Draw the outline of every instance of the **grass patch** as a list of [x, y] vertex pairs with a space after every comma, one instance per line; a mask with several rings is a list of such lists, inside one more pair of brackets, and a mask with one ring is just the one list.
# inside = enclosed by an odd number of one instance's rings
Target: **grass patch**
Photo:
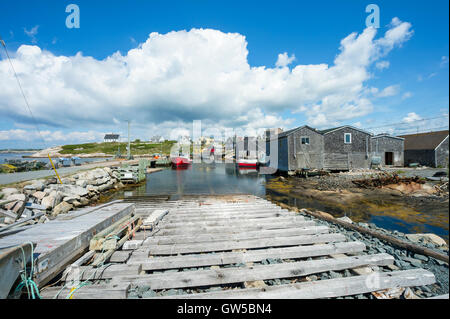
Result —
[[[126, 150], [128, 143], [110, 142], [105, 142], [103, 143], [90, 143], [78, 144], [66, 145], [62, 146], [61, 154], [83, 154], [104, 153], [110, 155], [115, 155], [120, 148], [121, 155], [126, 155], [127, 151]], [[147, 142], [135, 141], [130, 143], [131, 149], [131, 154], [137, 155], [157, 153], [169, 154], [172, 146], [177, 141], [166, 141], [162, 143], [153, 143]]]

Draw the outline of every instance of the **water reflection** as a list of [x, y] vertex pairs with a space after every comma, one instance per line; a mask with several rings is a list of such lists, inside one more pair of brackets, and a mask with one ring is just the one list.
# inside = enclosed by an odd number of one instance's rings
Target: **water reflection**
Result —
[[136, 189], [133, 195], [155, 195], [176, 194], [180, 195], [185, 194], [253, 194], [257, 196], [265, 196], [265, 182], [270, 176], [259, 174], [256, 169], [238, 169], [234, 163], [214, 163], [209, 163], [193, 164], [183, 168], [166, 169], [160, 172], [147, 175], [147, 180], [145, 185]]

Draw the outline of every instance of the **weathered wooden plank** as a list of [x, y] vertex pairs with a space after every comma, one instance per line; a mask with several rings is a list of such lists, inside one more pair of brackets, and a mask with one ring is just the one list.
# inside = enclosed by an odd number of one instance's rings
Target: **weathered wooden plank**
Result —
[[294, 228], [280, 230], [276, 229], [267, 230], [249, 231], [238, 233], [217, 233], [207, 234], [183, 235], [161, 236], [148, 237], [144, 242], [143, 246], [154, 245], [164, 245], [182, 243], [211, 242], [218, 241], [235, 240], [252, 239], [261, 238], [286, 237], [313, 234], [320, 234], [327, 233], [330, 229], [326, 226], [314, 226], [310, 227]]
[[259, 218], [282, 217], [286, 217], [295, 216], [294, 212], [289, 214], [277, 212], [260, 212], [252, 214], [243, 212], [241, 213], [237, 213], [229, 214], [227, 213], [215, 215], [204, 215], [200, 214], [195, 216], [172, 215], [168, 215], [168, 216], [164, 218], [164, 222], [181, 222], [206, 221], [211, 221], [227, 219], [255, 218]]
[[205, 217], [209, 218], [227, 216], [247, 216], [245, 215], [251, 216], [266, 215], [273, 214], [277, 214], [281, 216], [286, 216], [299, 215], [297, 213], [285, 210], [277, 209], [269, 208], [271, 209], [262, 209], [264, 210], [258, 209], [259, 210], [251, 209], [234, 210], [226, 211], [217, 211], [213, 212], [209, 211], [197, 211], [190, 213], [186, 213], [178, 212], [171, 210], [169, 214], [167, 215], [167, 219], [181, 219], [192, 218]]
[[104, 266], [96, 268], [89, 266], [74, 267], [67, 272], [66, 275], [61, 278], [61, 281], [76, 281], [104, 279], [110, 279], [119, 276], [130, 275], [128, 276], [138, 275], [141, 271], [141, 265], [135, 264], [109, 264]]
[[161, 209], [168, 209], [170, 212], [183, 215], [184, 214], [188, 215], [189, 214], [206, 213], [210, 214], [224, 212], [230, 212], [250, 210], [253, 211], [266, 210], [289, 211], [285, 209], [276, 205], [250, 205], [244, 207], [222, 206], [223, 207], [218, 206], [208, 207], [209, 208], [195, 207], [188, 208], [184, 207], [172, 207], [168, 208], [164, 207]]
[[0, 247], [10, 246], [21, 242], [32, 241], [37, 243], [35, 253], [39, 255], [35, 264], [35, 281], [40, 287], [45, 284], [56, 275], [62, 271], [68, 265], [82, 255], [88, 247], [90, 239], [97, 233], [109, 226], [127, 214], [134, 210], [134, 205], [122, 203], [112, 203], [98, 207], [91, 207], [78, 210], [64, 215], [64, 218], [58, 218], [43, 224], [37, 224], [22, 232], [4, 238], [0, 238]]
[[136, 259], [131, 263], [137, 263], [142, 264], [142, 270], [148, 271], [155, 270], [179, 268], [202, 267], [216, 265], [236, 264], [252, 262], [259, 262], [267, 258], [278, 259], [290, 259], [323, 256], [333, 253], [355, 253], [364, 251], [365, 245], [360, 242], [341, 242], [343, 243], [323, 244], [308, 246], [299, 246], [283, 248], [277, 248], [258, 250], [254, 250], [243, 252], [226, 252], [211, 254], [189, 255], [150, 258], [142, 254], [140, 259]]
[[241, 226], [248, 223], [257, 223], [258, 225], [271, 224], [275, 222], [283, 222], [287, 223], [294, 222], [300, 222], [305, 220], [303, 216], [293, 216], [291, 217], [277, 217], [273, 218], [253, 219], [248, 218], [237, 220], [232, 220], [214, 221], [208, 222], [210, 221], [200, 222], [177, 222], [171, 223], [162, 221], [158, 224], [162, 228], [166, 228], [191, 227], [214, 226]]
[[[184, 295], [166, 296], [157, 298], [180, 299], [280, 299], [307, 299], [330, 298], [340, 297], [368, 293], [375, 291], [400, 287], [412, 287], [432, 284], [436, 282], [433, 273], [422, 269], [413, 269], [403, 271], [383, 272], [370, 275], [366, 275], [332, 279], [298, 283], [285, 285], [278, 285], [261, 288], [238, 289], [223, 291]], [[377, 281], [373, 281], [376, 275]]]
[[[90, 285], [84, 286], [76, 290], [73, 294], [71, 299], [126, 299], [128, 295], [129, 283], [116, 283], [112, 284], [106, 284]], [[54, 287], [50, 288], [47, 288], [41, 291], [40, 294], [43, 299], [53, 299], [58, 293], [57, 299], [64, 299], [70, 294], [72, 287], [68, 287], [61, 290], [61, 287]]]
[[111, 263], [123, 263], [127, 262], [131, 254], [131, 251], [125, 251], [121, 250], [123, 251], [116, 251], [111, 255], [110, 260]]
[[144, 241], [142, 240], [129, 240], [125, 242], [122, 248], [122, 250], [134, 250], [138, 248], [142, 245]]
[[166, 255], [208, 252], [224, 251], [238, 249], [251, 249], [273, 247], [289, 246], [310, 244], [319, 243], [337, 242], [346, 240], [345, 236], [341, 234], [320, 234], [316, 235], [304, 235], [288, 237], [253, 239], [239, 241], [223, 241], [207, 243], [194, 243], [186, 244], [164, 245], [149, 245], [149, 251], [151, 255]]
[[169, 210], [165, 209], [160, 209], [153, 211], [148, 217], [143, 220], [142, 228], [145, 229], [153, 229], [158, 222], [166, 216], [169, 212]]
[[393, 263], [394, 258], [387, 254], [378, 254], [374, 255], [355, 256], [335, 259], [326, 259], [286, 263], [267, 265], [259, 265], [250, 267], [240, 268], [236, 267], [210, 270], [204, 270], [157, 274], [117, 277], [114, 279], [124, 282], [128, 282], [140, 285], [149, 285], [153, 290], [177, 288], [194, 287], [238, 283], [248, 281], [265, 280], [281, 278], [291, 278], [329, 271], [337, 271], [367, 265], [387, 265]]
[[269, 224], [258, 225], [254, 224], [233, 227], [229, 226], [212, 226], [204, 227], [200, 226], [194, 227], [176, 228], [172, 228], [156, 229], [154, 236], [181, 235], [179, 234], [192, 235], [203, 233], [233, 233], [258, 230], [269, 229], [283, 229], [313, 226], [317, 224], [313, 221], [301, 221], [299, 222], [292, 222], [288, 223], [284, 222], [276, 222]]

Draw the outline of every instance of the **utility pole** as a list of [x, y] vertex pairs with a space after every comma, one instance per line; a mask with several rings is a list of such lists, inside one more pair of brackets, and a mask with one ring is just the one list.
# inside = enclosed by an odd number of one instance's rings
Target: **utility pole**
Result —
[[128, 124], [128, 143], [127, 158], [129, 161], [131, 158], [131, 153], [130, 138], [130, 120], [127, 120]]

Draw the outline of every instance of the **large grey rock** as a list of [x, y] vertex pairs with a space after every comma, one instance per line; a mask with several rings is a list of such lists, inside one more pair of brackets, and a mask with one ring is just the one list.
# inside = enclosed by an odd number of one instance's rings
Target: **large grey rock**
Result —
[[438, 246], [447, 246], [445, 240], [438, 236], [434, 234], [430, 233], [425, 233], [427, 234], [406, 234], [406, 237], [411, 241], [416, 243], [420, 243], [422, 242], [426, 244], [432, 244]]
[[34, 192], [32, 195], [32, 197], [37, 198], [35, 199], [41, 200], [46, 196], [48, 195], [45, 192], [41, 191], [36, 191], [38, 192]]
[[17, 202], [13, 209], [12, 210], [15, 214], [19, 214], [20, 212], [21, 210], [22, 212], [25, 205], [25, 202], [23, 201], [17, 201]]
[[96, 185], [99, 186], [104, 184], [108, 182], [109, 180], [108, 178], [104, 177], [101, 178], [96, 180]]
[[63, 178], [62, 181], [63, 184], [68, 185], [75, 185], [76, 180], [73, 178]]
[[34, 181], [32, 184], [24, 186], [24, 190], [41, 191], [43, 190], [45, 186], [43, 181]]
[[7, 200], [12, 200], [25, 201], [25, 194], [11, 194], [13, 195], [9, 195], [6, 199]]
[[13, 194], [17, 194], [20, 192], [15, 188], [3, 188], [1, 191], [1, 192], [4, 196], [5, 198]]
[[12, 201], [14, 202], [9, 202], [9, 203], [4, 205], [4, 208], [8, 210], [12, 210], [18, 201]]
[[65, 197], [64, 196], [63, 201], [68, 203], [70, 204], [73, 204], [73, 202], [78, 201], [80, 200], [80, 196], [67, 196], [69, 197]]
[[74, 206], [68, 203], [63, 201], [64, 202], [62, 202], [56, 206], [54, 208], [52, 212], [52, 216], [56, 217], [57, 216], [60, 214], [64, 214], [70, 211], [73, 207]]
[[106, 183], [108, 184], [104, 184], [98, 187], [98, 191], [103, 192], [112, 188], [113, 186], [113, 184], [111, 183]]
[[338, 220], [349, 223], [353, 223], [353, 222], [349, 217], [345, 216], [344, 217], [340, 217], [336, 219]]
[[89, 191], [97, 192], [98, 191], [98, 187], [93, 185], [89, 185], [85, 188]]
[[64, 185], [50, 185], [50, 188], [53, 190], [62, 192], [63, 196], [75, 196], [73, 195], [81, 196], [85, 196], [89, 193], [88, 192], [85, 188], [79, 186], [73, 185], [66, 185], [62, 184]]
[[87, 181], [83, 179], [79, 179], [76, 181], [76, 185], [80, 187], [86, 188], [87, 184]]
[[51, 195], [48, 195], [42, 199], [41, 204], [42, 206], [46, 207], [47, 210], [51, 210], [54, 207], [55, 203], [55, 197]]
[[87, 198], [83, 197], [82, 198], [81, 196], [80, 201], [81, 206], [85, 206], [89, 204], [89, 200]]

